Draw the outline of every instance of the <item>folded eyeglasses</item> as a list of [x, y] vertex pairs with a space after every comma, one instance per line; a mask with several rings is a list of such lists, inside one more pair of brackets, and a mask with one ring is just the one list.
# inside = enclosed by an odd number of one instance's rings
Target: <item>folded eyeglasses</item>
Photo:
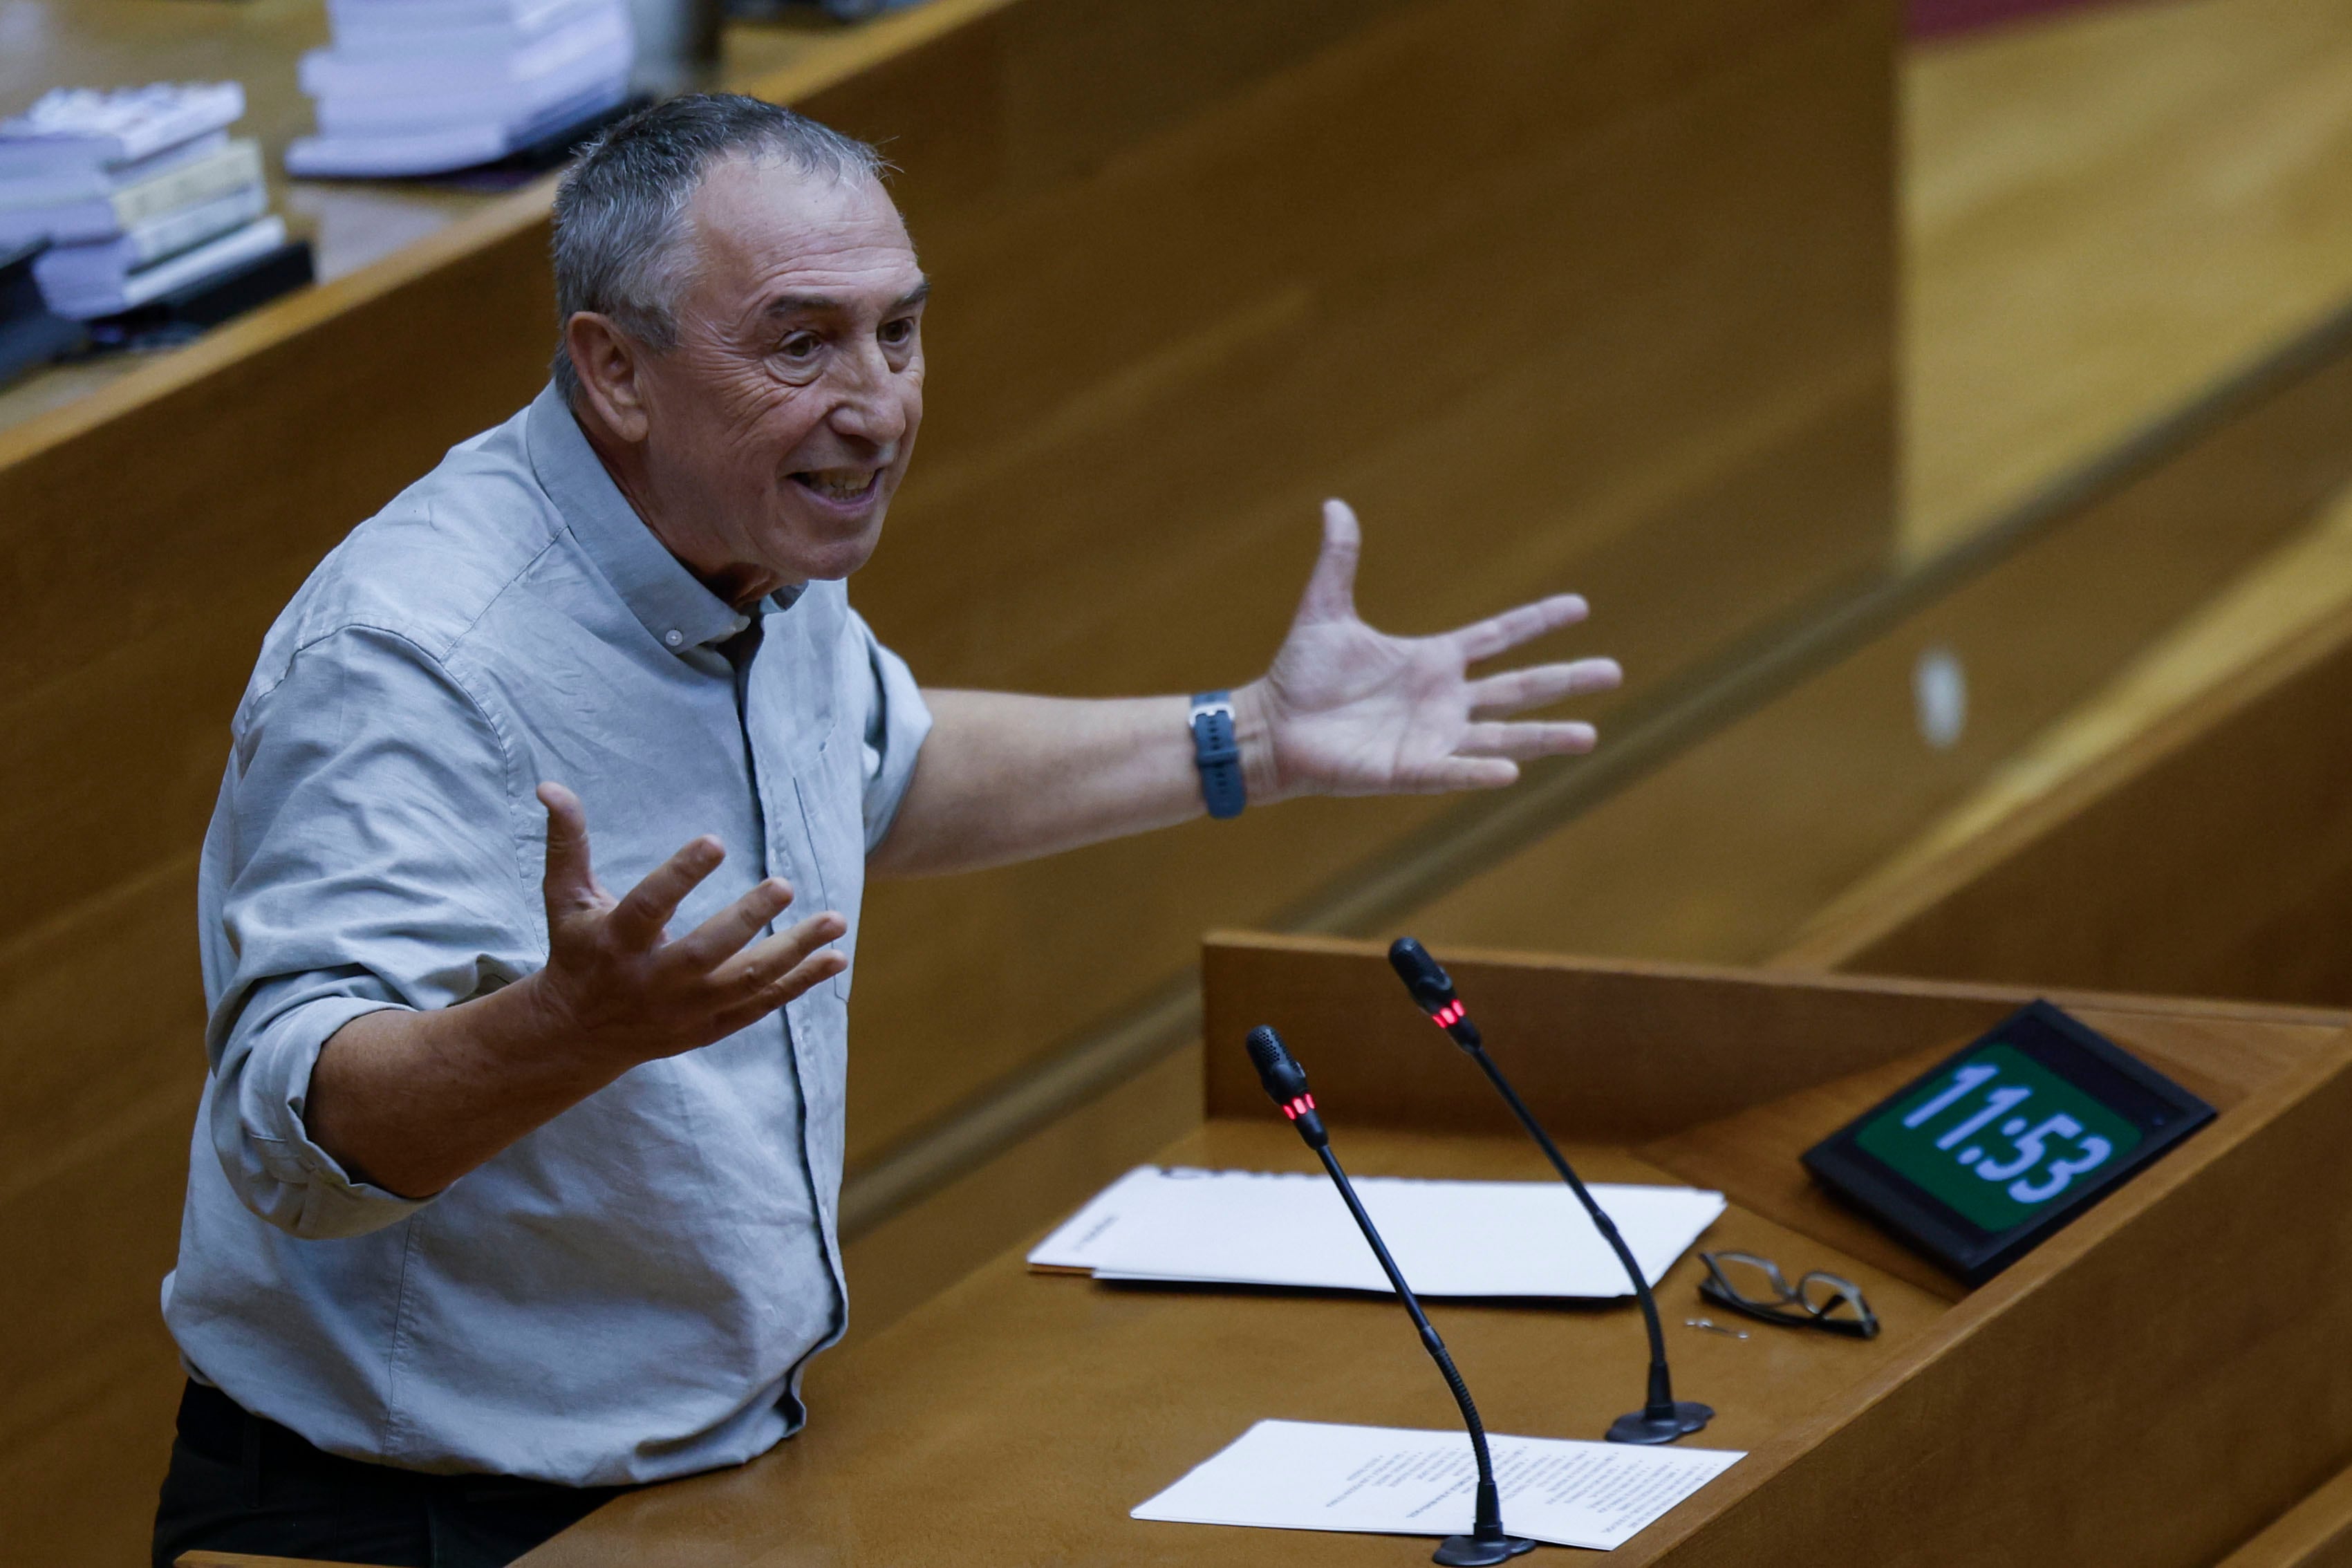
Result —
[[1863, 1339], [1875, 1338], [1881, 1327], [1859, 1287], [1850, 1280], [1818, 1270], [1804, 1274], [1792, 1288], [1773, 1260], [1742, 1251], [1701, 1252], [1699, 1256], [1709, 1275], [1698, 1284], [1701, 1294], [1711, 1301], [1762, 1321]]

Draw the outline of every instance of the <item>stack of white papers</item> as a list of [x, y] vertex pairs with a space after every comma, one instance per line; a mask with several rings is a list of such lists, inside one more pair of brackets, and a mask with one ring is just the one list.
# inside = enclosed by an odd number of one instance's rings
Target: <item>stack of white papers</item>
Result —
[[[1467, 1532], [1472, 1527], [1476, 1468], [1465, 1434], [1263, 1420], [1230, 1446], [1130, 1513], [1139, 1520], [1259, 1527], [1443, 1536]], [[1612, 1551], [1745, 1456], [1741, 1452], [1489, 1436], [1504, 1526], [1510, 1534], [1561, 1545]]]
[[[1097, 1196], [1027, 1255], [1033, 1268], [1087, 1272], [1107, 1279], [1227, 1283], [1389, 1292], [1389, 1283], [1328, 1176], [1147, 1167], [1132, 1171]], [[1463, 1182], [1370, 1177], [1354, 1182], [1360, 1196], [1415, 1294], [1432, 1297], [1611, 1298], [1633, 1293], [1622, 1265], [1568, 1188], [1557, 1182]], [[1649, 1282], [1654, 1284], [1723, 1211], [1722, 1194], [1694, 1188], [1601, 1184], [1590, 1189], [1620, 1230]]]
[[135, 163], [234, 122], [245, 110], [241, 87], [234, 83], [158, 85], [108, 93], [81, 88], [49, 90], [23, 115], [0, 123], [0, 173], [10, 176], [40, 172], [68, 172]]
[[[131, 163], [26, 175], [0, 174], [0, 247], [48, 239], [61, 246], [100, 242], [126, 235], [145, 225], [168, 222], [193, 207], [232, 194], [261, 190], [262, 168], [257, 145], [249, 141], [232, 141], [223, 132], [213, 132], [174, 148]], [[0, 135], [0, 161], [8, 157], [7, 138]]]
[[334, 43], [303, 57], [299, 84], [316, 100], [320, 134], [296, 141], [286, 154], [289, 171], [308, 176], [394, 176], [444, 173], [496, 161], [541, 138], [618, 105], [625, 95], [635, 46], [624, 0], [329, 0]]
[[115, 313], [236, 268], [285, 243], [284, 225], [269, 216], [258, 147], [249, 140], [230, 140], [226, 129], [244, 113], [244, 92], [236, 83], [158, 85], [114, 92], [59, 89], [46, 95], [24, 115], [0, 124], [0, 249], [47, 237], [54, 246], [36, 261], [33, 270], [49, 310], [84, 319]]
[[141, 261], [142, 239], [126, 235], [121, 249], [100, 247], [87, 267], [74, 247], [54, 249], [37, 258], [33, 268], [50, 309], [60, 316], [86, 320], [121, 313], [259, 260], [288, 242], [283, 218], [270, 214], [236, 226], [204, 243], [156, 259]]

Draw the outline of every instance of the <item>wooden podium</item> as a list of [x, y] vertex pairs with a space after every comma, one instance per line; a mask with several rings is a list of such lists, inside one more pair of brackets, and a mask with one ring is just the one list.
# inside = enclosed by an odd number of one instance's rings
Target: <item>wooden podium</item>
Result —
[[[1969, 1292], [1811, 1187], [1798, 1152], [2028, 997], [2005, 988], [1443, 952], [1499, 1058], [1593, 1179], [1698, 1183], [1724, 1190], [1731, 1205], [1704, 1241], [1861, 1282], [1885, 1325], [1874, 1342], [1750, 1323], [1745, 1341], [1696, 1331], [1698, 1262], [1686, 1257], [1659, 1287], [1679, 1392], [1720, 1412], [1698, 1443], [1749, 1456], [1615, 1555], [1628, 1564], [2211, 1564], [2352, 1459], [2352, 1045], [2340, 1013], [2082, 994], [2053, 998], [2221, 1109], [2218, 1120], [1996, 1280]], [[534, 1568], [679, 1564], [1422, 1563], [1427, 1541], [1134, 1522], [1127, 1512], [1265, 1416], [1443, 1428], [1455, 1418], [1444, 1390], [1392, 1300], [1260, 1291], [1122, 1287], [1031, 1273], [1009, 1253], [891, 1328], [814, 1364], [808, 1431], [751, 1465], [624, 1498], [523, 1560]], [[1475, 1070], [1412, 1010], [1374, 944], [1235, 936], [1207, 943], [1205, 1125], [1163, 1152], [1167, 1163], [1309, 1170], [1312, 1160], [1263, 1098], [1239, 1046], [1248, 1026], [1278, 1026], [1310, 1071], [1340, 1152], [1355, 1173], [1544, 1179], [1547, 1173]], [[1640, 1398], [1644, 1357], [1639, 1315], [1625, 1304], [1436, 1308], [1435, 1315], [1496, 1432], [1591, 1438]]]

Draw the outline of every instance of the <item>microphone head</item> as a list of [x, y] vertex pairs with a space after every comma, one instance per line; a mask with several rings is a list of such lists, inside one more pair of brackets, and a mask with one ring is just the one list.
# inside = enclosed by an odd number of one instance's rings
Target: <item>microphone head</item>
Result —
[[1244, 1045], [1267, 1094], [1279, 1105], [1286, 1106], [1307, 1092], [1307, 1075], [1273, 1028], [1262, 1026], [1251, 1030]]
[[1455, 999], [1454, 986], [1444, 970], [1415, 938], [1405, 936], [1395, 940], [1388, 952], [1391, 963], [1422, 1009], [1433, 1016]]

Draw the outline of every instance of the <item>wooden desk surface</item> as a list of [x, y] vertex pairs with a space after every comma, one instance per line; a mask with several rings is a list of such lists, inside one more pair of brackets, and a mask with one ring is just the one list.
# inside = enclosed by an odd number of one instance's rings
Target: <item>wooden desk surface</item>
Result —
[[[1451, 1400], [1399, 1307], [1388, 1299], [1282, 1292], [1105, 1286], [1078, 1277], [1032, 1275], [1011, 1252], [879, 1336], [814, 1363], [806, 1387], [813, 1420], [803, 1435], [744, 1468], [623, 1499], [522, 1561], [535, 1568], [604, 1565], [1097, 1563], [1214, 1564], [1264, 1562], [1272, 1550], [1300, 1564], [1423, 1562], [1429, 1545], [1414, 1539], [1250, 1531], [1130, 1521], [1127, 1512], [1265, 1417], [1444, 1429], [1455, 1420]], [[1873, 1342], [1756, 1325], [1746, 1341], [1692, 1330], [1702, 1266], [1686, 1256], [1659, 1286], [1679, 1394], [1717, 1406], [1705, 1446], [1747, 1449], [1800, 1426], [1833, 1396], [1889, 1363], [1949, 1309], [1936, 1296], [1733, 1205], [1703, 1243], [1760, 1252], [1796, 1270], [1823, 1267], [1861, 1282], [1886, 1328]], [[1645, 1353], [1640, 1317], [1631, 1302], [1594, 1306], [1433, 1305], [1432, 1311], [1494, 1432], [1591, 1439], [1641, 1398]], [[1429, 1134], [1339, 1124], [1334, 1144], [1354, 1173], [1544, 1180], [1549, 1171], [1524, 1138]], [[1286, 1124], [1217, 1121], [1163, 1152], [1167, 1163], [1277, 1170], [1318, 1168]], [[1623, 1152], [1586, 1147], [1571, 1153], [1591, 1180], [1672, 1182], [1677, 1179]], [[1643, 1561], [1639, 1539], [1618, 1560]]]
[[[1988, 1560], [2184, 1565], [2212, 1561], [2340, 1467], [2347, 1424], [2327, 1402], [2352, 1383], [2318, 1352], [2351, 1312], [2352, 1236], [2331, 1218], [2352, 1195], [2336, 1147], [2352, 1093], [2342, 1015], [2095, 996], [2060, 998], [2098, 1027], [2216, 1099], [2217, 1122], [1989, 1285], [1969, 1292], [1898, 1256], [1857, 1220], [1790, 1201], [1797, 1153], [1884, 1093], [1923, 1048], [1971, 1037], [2022, 998], [1982, 989], [1453, 953], [1446, 960], [1538, 1107], [1596, 1180], [1714, 1181], [1732, 1202], [1703, 1240], [1860, 1281], [1886, 1327], [1872, 1342], [1756, 1325], [1746, 1341], [1691, 1331], [1700, 1265], [1686, 1257], [1661, 1282], [1680, 1395], [1717, 1406], [1705, 1443], [1752, 1454], [1618, 1552], [1616, 1562], [1753, 1565], [1769, 1542], [1835, 1562], [1941, 1567], [1956, 1540], [1980, 1539]], [[1370, 1297], [1118, 1285], [1026, 1273], [1016, 1248], [883, 1331], [813, 1364], [808, 1430], [750, 1465], [620, 1499], [523, 1560], [533, 1568], [704, 1563], [1244, 1563], [1276, 1550], [1306, 1563], [1420, 1562], [1426, 1542], [1136, 1522], [1126, 1513], [1265, 1416], [1442, 1429], [1451, 1405], [1393, 1302]], [[1357, 1173], [1543, 1180], [1544, 1167], [1475, 1079], [1394, 996], [1378, 944], [1230, 936], [1208, 950], [1208, 1122], [1160, 1152], [1164, 1162], [1306, 1172], [1313, 1161], [1235, 1067], [1235, 1020], [1278, 1018], [1315, 1075], [1343, 1159]], [[1632, 1305], [1446, 1305], [1435, 1314], [1493, 1431], [1591, 1438], [1638, 1399], [1644, 1346]], [[2184, 1492], [2191, 1477], [2208, 1481], [2191, 1507], [2150, 1512], [2143, 1498]], [[2026, 1485], [2062, 1462], [2080, 1472], [2062, 1491]], [[1652, 1091], [1662, 1078], [1681, 1084], [1685, 1125]]]

